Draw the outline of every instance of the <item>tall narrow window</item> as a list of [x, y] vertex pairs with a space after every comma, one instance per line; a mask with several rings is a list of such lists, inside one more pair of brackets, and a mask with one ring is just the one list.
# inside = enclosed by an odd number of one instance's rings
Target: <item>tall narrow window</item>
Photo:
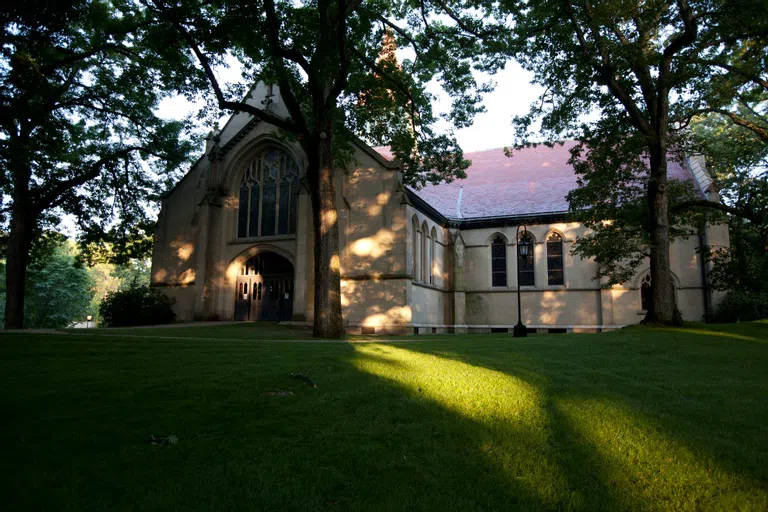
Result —
[[[534, 254], [533, 237], [527, 233], [521, 237], [518, 243], [518, 257], [517, 261], [519, 268], [519, 277], [521, 286], [535, 286], [534, 259]], [[527, 252], [521, 248], [521, 246], [527, 246]], [[526, 257], [521, 255], [526, 252]]]
[[651, 277], [649, 272], [642, 281], [640, 293], [641, 295], [641, 308], [643, 311], [647, 311], [650, 305], [652, 289], [651, 288]]
[[563, 242], [562, 238], [558, 233], [553, 233], [548, 236], [546, 244], [547, 255], [548, 285], [564, 285]]
[[430, 284], [435, 284], [436, 279], [434, 273], [435, 273], [436, 259], [436, 249], [437, 231], [433, 226], [431, 233], [430, 242], [430, 259], [429, 280]]
[[504, 238], [500, 236], [496, 236], [491, 245], [491, 260], [492, 282], [492, 286], [497, 287], [507, 287], [507, 268], [506, 245]]
[[429, 242], [428, 227], [426, 221], [422, 224], [421, 235], [421, 253], [422, 257], [421, 266], [421, 282], [428, 282], [428, 277], [429, 257], [428, 253], [429, 247]]
[[296, 203], [299, 180], [299, 170], [297, 165], [288, 154], [272, 147], [259, 154], [245, 170], [240, 188], [237, 237], [254, 237], [295, 233], [296, 225]]
[[418, 280], [420, 275], [418, 261], [419, 263], [419, 228], [417, 218], [414, 216], [412, 220], [412, 275], [414, 280]]

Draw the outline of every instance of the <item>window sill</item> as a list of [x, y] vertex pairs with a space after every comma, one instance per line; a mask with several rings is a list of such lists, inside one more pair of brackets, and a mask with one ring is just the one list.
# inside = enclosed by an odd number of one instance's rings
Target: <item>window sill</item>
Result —
[[287, 234], [285, 235], [273, 235], [257, 237], [236, 238], [230, 241], [228, 245], [247, 244], [251, 244], [257, 242], [277, 241], [288, 240], [296, 240], [296, 234]]

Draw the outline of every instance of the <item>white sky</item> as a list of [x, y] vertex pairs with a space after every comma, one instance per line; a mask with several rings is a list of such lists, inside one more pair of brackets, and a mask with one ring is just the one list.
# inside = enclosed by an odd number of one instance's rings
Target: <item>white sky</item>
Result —
[[[513, 142], [513, 133], [511, 122], [513, 116], [527, 113], [531, 103], [539, 97], [542, 88], [531, 84], [532, 74], [523, 70], [516, 62], [510, 61], [504, 70], [491, 77], [478, 75], [478, 82], [485, 82], [489, 78], [497, 84], [495, 90], [486, 96], [484, 102], [487, 112], [477, 115], [472, 126], [454, 132], [463, 151], [468, 152], [510, 146]], [[181, 96], [162, 102], [159, 111], [160, 116], [168, 118], [180, 118], [196, 111], [200, 106], [190, 102]], [[230, 60], [231, 65], [229, 69], [217, 69], [217, 75], [221, 82], [235, 81], [239, 79], [239, 71], [234, 60]], [[438, 111], [446, 111], [450, 105], [450, 98], [436, 86], [429, 90], [438, 97], [436, 107]], [[438, 126], [442, 131], [451, 129], [446, 122]], [[221, 127], [229, 115], [224, 115], [219, 123]]]

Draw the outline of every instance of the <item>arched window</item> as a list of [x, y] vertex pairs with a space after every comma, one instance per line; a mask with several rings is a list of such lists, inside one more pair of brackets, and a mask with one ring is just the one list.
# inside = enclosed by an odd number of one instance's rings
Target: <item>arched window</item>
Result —
[[430, 284], [435, 284], [436, 279], [434, 275], [436, 263], [436, 253], [435, 251], [436, 247], [437, 233], [435, 228], [433, 227], [431, 231], [430, 244], [430, 258], [429, 281]]
[[421, 263], [421, 282], [428, 282], [429, 268], [429, 262], [430, 262], [428, 253], [429, 249], [429, 242], [428, 227], [426, 221], [422, 224], [421, 235], [421, 256], [422, 254]]
[[557, 233], [553, 233], [548, 236], [546, 244], [547, 254], [548, 285], [564, 285], [563, 244], [562, 237]]
[[238, 238], [295, 233], [296, 228], [297, 198], [299, 179], [299, 168], [295, 161], [286, 153], [275, 148], [269, 148], [258, 155], [245, 170], [239, 191]]
[[412, 220], [412, 273], [413, 279], [418, 280], [420, 275], [418, 261], [419, 263], [419, 228], [417, 218], [414, 216]]
[[507, 267], [506, 244], [505, 239], [502, 237], [497, 235], [493, 240], [491, 247], [491, 260], [492, 286], [497, 287], [507, 287]]
[[[518, 254], [517, 262], [519, 271], [520, 286], [535, 286], [534, 259], [534, 241], [530, 233], [527, 233], [519, 238], [517, 256]], [[521, 255], [525, 252], [526, 256]], [[527, 247], [524, 250], [522, 246]]]
[[641, 287], [640, 291], [641, 297], [641, 308], [643, 311], [647, 311], [650, 305], [651, 301], [651, 295], [652, 291], [651, 286], [651, 277], [649, 272], [643, 279], [641, 283]]

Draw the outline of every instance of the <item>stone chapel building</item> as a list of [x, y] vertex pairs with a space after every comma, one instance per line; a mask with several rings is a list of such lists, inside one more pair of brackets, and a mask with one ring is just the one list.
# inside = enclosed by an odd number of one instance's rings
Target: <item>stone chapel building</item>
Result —
[[[576, 177], [568, 162], [570, 146], [521, 150], [508, 159], [500, 149], [465, 154], [472, 163], [465, 179], [415, 190], [401, 184], [398, 166], [386, 149], [357, 144], [355, 168], [336, 172], [337, 203], [339, 208], [342, 306], [346, 330], [351, 333], [507, 332], [517, 323], [517, 270], [520, 265], [522, 320], [530, 330], [557, 332], [608, 330], [642, 321], [650, 277], [647, 263], [628, 283], [604, 289], [596, 278], [597, 262], [570, 255], [572, 241], [586, 230], [581, 224], [567, 221], [567, 192], [576, 186]], [[176, 299], [177, 319], [266, 320], [311, 325], [313, 317], [313, 238], [310, 199], [301, 177], [307, 163], [299, 146], [277, 139], [273, 127], [246, 114], [235, 114], [207, 144], [206, 153], [163, 200], [155, 236], [151, 283]], [[699, 320], [721, 297], [707, 287], [706, 266], [696, 251], [699, 245], [728, 246], [727, 225], [709, 225], [699, 236], [675, 242], [671, 249], [673, 278], [678, 305], [685, 320]], [[717, 193], [700, 157], [696, 155], [681, 165], [670, 161], [670, 177], [692, 181], [701, 196], [717, 201]], [[268, 106], [272, 113], [288, 116], [276, 87], [260, 84], [250, 93], [249, 102]], [[521, 223], [528, 228], [524, 242], [532, 255], [518, 261], [516, 231]]]

